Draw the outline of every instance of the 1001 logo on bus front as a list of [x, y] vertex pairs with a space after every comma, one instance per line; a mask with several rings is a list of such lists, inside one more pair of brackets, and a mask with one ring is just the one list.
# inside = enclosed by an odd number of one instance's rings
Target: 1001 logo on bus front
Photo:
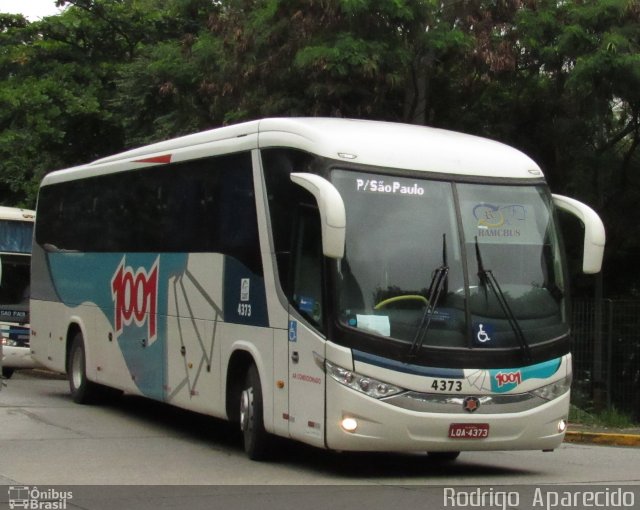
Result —
[[147, 345], [153, 342], [157, 336], [157, 314], [159, 258], [157, 258], [149, 271], [142, 267], [135, 270], [130, 266], [125, 265], [125, 257], [123, 257], [111, 280], [111, 288], [114, 307], [114, 320], [116, 336], [120, 335], [125, 327], [134, 323], [139, 327], [147, 326]]

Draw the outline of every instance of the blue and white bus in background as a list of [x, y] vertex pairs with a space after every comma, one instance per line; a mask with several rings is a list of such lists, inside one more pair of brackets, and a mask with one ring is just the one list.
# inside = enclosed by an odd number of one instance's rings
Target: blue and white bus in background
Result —
[[578, 215], [585, 227], [583, 271], [593, 273], [600, 271], [605, 240], [603, 224], [591, 208], [570, 198], [551, 194], [539, 166], [521, 152], [494, 141], [438, 129], [390, 123], [324, 118], [272, 118], [225, 127], [162, 142], [47, 175], [39, 191], [32, 270], [31, 343], [35, 358], [51, 369], [68, 374], [72, 398], [81, 403], [96, 399], [108, 388], [140, 395], [237, 423], [243, 433], [245, 450], [252, 459], [265, 456], [273, 434], [335, 451], [423, 451], [449, 460], [465, 450], [553, 450], [562, 443], [568, 415], [571, 367], [567, 272], [556, 217], [558, 209]]
[[3, 377], [10, 378], [17, 368], [34, 368], [36, 364], [32, 358], [29, 345], [29, 308], [30, 264], [35, 211], [11, 207], [0, 206], [0, 337], [1, 341], [0, 354], [0, 363]]

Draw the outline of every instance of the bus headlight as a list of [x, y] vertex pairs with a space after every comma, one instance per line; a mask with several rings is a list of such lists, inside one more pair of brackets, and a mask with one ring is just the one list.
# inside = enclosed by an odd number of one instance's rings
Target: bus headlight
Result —
[[328, 375], [341, 384], [374, 398], [379, 399], [403, 392], [405, 389], [396, 386], [346, 369], [325, 360], [324, 364], [327, 375]]
[[340, 424], [343, 429], [347, 432], [355, 432], [358, 427], [358, 423], [356, 419], [351, 417], [344, 417]]
[[570, 374], [565, 377], [555, 382], [532, 391], [530, 392], [533, 394], [548, 401], [553, 400], [565, 394], [570, 388], [572, 380], [572, 375]]

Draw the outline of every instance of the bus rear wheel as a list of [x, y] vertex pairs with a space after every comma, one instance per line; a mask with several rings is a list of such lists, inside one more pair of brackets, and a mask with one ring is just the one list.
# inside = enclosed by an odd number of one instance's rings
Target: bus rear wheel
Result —
[[269, 436], [264, 427], [263, 410], [263, 403], [260, 379], [257, 368], [253, 363], [247, 372], [242, 391], [240, 394], [240, 428], [243, 436], [244, 448], [245, 452], [250, 459], [255, 460], [263, 460], [268, 456]]
[[99, 385], [88, 380], [86, 373], [86, 357], [83, 336], [79, 331], [73, 338], [69, 353], [68, 370], [68, 379], [72, 398], [74, 402], [81, 404], [89, 404], [93, 403], [98, 399], [99, 393]]

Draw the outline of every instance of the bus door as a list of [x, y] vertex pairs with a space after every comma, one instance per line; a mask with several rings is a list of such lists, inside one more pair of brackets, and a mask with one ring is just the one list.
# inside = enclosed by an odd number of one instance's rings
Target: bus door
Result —
[[289, 315], [288, 341], [289, 367], [289, 433], [292, 438], [319, 446], [324, 446], [325, 408], [325, 374], [318, 360], [324, 358], [325, 340], [322, 334], [324, 321], [322, 264], [323, 260], [321, 241], [320, 222], [317, 209], [301, 205], [294, 230], [294, 237], [290, 281], [291, 303]]

